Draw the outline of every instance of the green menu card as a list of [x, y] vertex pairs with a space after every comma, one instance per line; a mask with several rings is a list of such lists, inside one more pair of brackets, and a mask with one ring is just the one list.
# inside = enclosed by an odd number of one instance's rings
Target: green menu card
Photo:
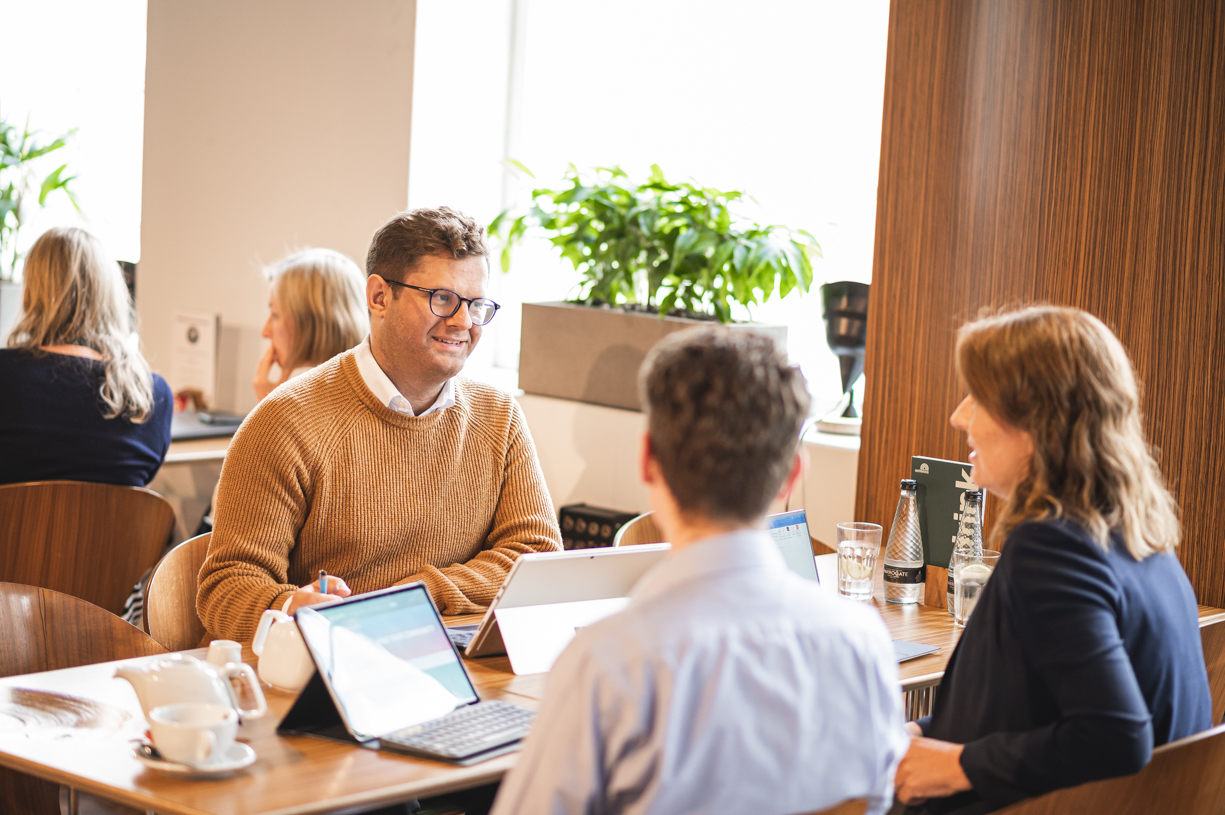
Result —
[[925, 564], [947, 569], [951, 557], [958, 529], [965, 491], [979, 489], [970, 476], [971, 464], [919, 456], [912, 456], [912, 477], [917, 483], [917, 501]]

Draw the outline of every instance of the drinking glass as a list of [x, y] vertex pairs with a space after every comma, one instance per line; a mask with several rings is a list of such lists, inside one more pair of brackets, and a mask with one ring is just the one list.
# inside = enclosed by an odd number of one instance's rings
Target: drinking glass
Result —
[[955, 553], [953, 558], [954, 574], [954, 625], [959, 628], [964, 628], [998, 562], [1000, 555], [998, 551], [983, 549], [981, 554], [965, 553]]
[[875, 569], [881, 546], [882, 527], [876, 524], [860, 522], [846, 522], [837, 524], [838, 590], [840, 595], [861, 600], [870, 600], [872, 596]]

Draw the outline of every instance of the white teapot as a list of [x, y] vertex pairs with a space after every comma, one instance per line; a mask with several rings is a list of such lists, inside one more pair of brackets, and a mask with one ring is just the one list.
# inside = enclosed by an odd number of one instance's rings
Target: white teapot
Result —
[[[166, 705], [188, 702], [211, 703], [235, 709], [243, 719], [258, 718], [267, 712], [267, 704], [252, 667], [242, 663], [228, 663], [223, 666], [215, 666], [190, 656], [179, 654], [172, 654], [164, 658], [150, 663], [122, 665], [116, 670], [115, 677], [127, 680], [133, 687], [146, 717], [155, 708]], [[233, 681], [245, 686], [248, 697], [255, 702], [255, 708], [242, 709], [232, 686]]]
[[296, 692], [302, 690], [313, 675], [315, 666], [292, 616], [279, 610], [270, 609], [263, 612], [252, 643], [252, 648], [259, 657], [258, 669], [259, 677], [274, 687], [285, 691]]

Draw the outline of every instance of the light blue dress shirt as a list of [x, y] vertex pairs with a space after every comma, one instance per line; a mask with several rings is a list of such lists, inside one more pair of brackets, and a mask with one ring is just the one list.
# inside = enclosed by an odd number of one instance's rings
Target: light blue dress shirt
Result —
[[896, 659], [888, 632], [874, 607], [829, 595], [788, 570], [771, 537], [751, 530], [710, 538], [678, 551], [639, 581], [626, 610], [580, 631], [552, 669], [538, 717], [514, 770], [504, 779], [492, 815], [630, 814], [733, 813], [792, 815], [822, 809], [854, 796], [871, 798], [870, 813], [886, 812], [892, 800], [894, 770], [907, 748]]

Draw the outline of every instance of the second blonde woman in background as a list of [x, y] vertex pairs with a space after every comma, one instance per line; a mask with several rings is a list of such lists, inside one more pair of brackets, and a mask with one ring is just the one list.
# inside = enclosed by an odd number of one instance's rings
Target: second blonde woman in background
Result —
[[[365, 300], [365, 277], [355, 262], [341, 253], [330, 249], [309, 248], [293, 253], [266, 269], [264, 273], [270, 285], [269, 298], [270, 315], [260, 336], [271, 341], [259, 363], [253, 385], [256, 395], [261, 400], [279, 385], [361, 342], [370, 329]], [[281, 369], [280, 379], [269, 378], [274, 363]]]

